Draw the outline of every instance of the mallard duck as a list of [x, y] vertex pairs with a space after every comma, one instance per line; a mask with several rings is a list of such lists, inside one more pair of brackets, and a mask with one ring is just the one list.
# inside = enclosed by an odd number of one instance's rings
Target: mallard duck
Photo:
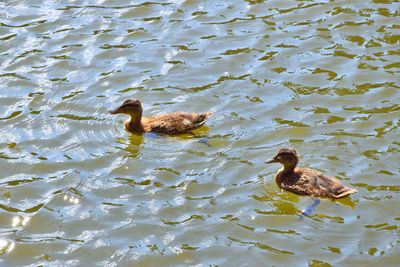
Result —
[[110, 111], [111, 114], [117, 114], [122, 113], [131, 116], [125, 122], [125, 126], [128, 131], [135, 133], [154, 132], [164, 134], [178, 134], [187, 133], [202, 126], [205, 122], [212, 114], [212, 112], [200, 113], [177, 112], [164, 114], [152, 117], [142, 117], [143, 109], [140, 101], [135, 99], [128, 99], [120, 106], [114, 110]]
[[276, 156], [265, 163], [279, 163], [283, 164], [283, 168], [278, 171], [275, 177], [276, 182], [279, 187], [299, 195], [307, 195], [319, 198], [327, 198], [336, 199], [343, 198], [358, 191], [356, 189], [350, 188], [345, 186], [339, 181], [333, 177], [324, 174], [318, 171], [313, 169], [296, 167], [299, 160], [297, 152], [293, 149], [284, 148], [279, 150]]

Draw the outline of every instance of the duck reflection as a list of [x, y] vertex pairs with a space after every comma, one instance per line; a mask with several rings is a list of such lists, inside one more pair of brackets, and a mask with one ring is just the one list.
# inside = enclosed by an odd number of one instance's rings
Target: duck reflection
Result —
[[129, 153], [128, 156], [132, 158], [136, 158], [140, 155], [140, 151], [144, 142], [144, 138], [148, 137], [153, 138], [158, 138], [160, 137], [155, 137], [147, 136], [148, 134], [143, 135], [141, 134], [130, 134], [128, 140], [124, 138], [119, 138], [118, 142], [128, 146], [122, 149]]

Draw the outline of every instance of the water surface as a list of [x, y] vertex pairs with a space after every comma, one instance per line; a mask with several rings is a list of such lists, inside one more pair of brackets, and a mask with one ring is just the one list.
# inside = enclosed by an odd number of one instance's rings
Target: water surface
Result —
[[[400, 115], [400, 43], [399, 2], [394, 0], [356, 1], [167, 1], [153, 2], [104, 0], [39, 1], [0, 1], [0, 264], [6, 266], [372, 266], [399, 266], [400, 141], [399, 137]], [[279, 166], [264, 164], [280, 147], [295, 147], [301, 155], [302, 165], [322, 170], [359, 190], [357, 194], [338, 202], [322, 201], [313, 215], [299, 220], [298, 213], [313, 201], [278, 189], [272, 177]], [[138, 98], [143, 102], [146, 115], [177, 111], [214, 111], [212, 119], [192, 135], [158, 138], [128, 134], [123, 127], [124, 115], [110, 116], [107, 111], [128, 98]], [[208, 137], [208, 145], [201, 141]]]

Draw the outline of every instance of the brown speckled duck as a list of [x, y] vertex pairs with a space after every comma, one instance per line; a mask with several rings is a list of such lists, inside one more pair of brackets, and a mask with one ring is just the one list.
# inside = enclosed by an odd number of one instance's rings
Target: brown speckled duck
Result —
[[200, 113], [177, 112], [164, 114], [152, 117], [142, 117], [143, 111], [142, 106], [140, 101], [135, 99], [129, 99], [124, 101], [122, 105], [109, 113], [116, 114], [122, 113], [131, 116], [125, 122], [126, 129], [131, 132], [136, 133], [154, 132], [164, 134], [178, 134], [187, 133], [202, 126], [205, 122], [212, 114], [212, 112]]
[[276, 156], [265, 163], [279, 163], [283, 164], [283, 168], [278, 171], [275, 177], [276, 182], [279, 187], [299, 195], [307, 195], [319, 198], [327, 198], [336, 199], [343, 198], [353, 193], [357, 192], [357, 190], [352, 188], [347, 187], [341, 184], [342, 183], [333, 177], [328, 176], [318, 171], [312, 169], [296, 167], [299, 160], [297, 152], [293, 149], [284, 148], [279, 150]]

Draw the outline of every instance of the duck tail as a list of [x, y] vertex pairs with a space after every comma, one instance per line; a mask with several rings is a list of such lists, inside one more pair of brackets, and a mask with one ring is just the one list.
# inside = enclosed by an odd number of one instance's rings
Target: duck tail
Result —
[[208, 118], [209, 118], [214, 114], [211, 112], [208, 112], [204, 113], [200, 113], [197, 120], [197, 124], [201, 125], [205, 123]]
[[206, 120], [212, 116], [213, 114], [213, 112], [205, 112], [207, 113], [203, 113], [204, 119], [205, 120]]
[[342, 189], [337, 196], [333, 197], [337, 199], [346, 197], [351, 194], [358, 192], [358, 190], [356, 189], [345, 187], [343, 191]]

